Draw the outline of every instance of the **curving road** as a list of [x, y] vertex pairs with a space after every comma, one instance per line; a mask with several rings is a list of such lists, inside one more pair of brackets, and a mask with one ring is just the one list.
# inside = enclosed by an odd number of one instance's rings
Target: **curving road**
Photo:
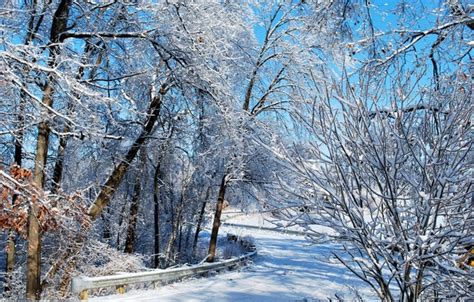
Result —
[[232, 228], [223, 226], [222, 231], [230, 231], [234, 234], [243, 235], [250, 235], [254, 237], [258, 252], [253, 264], [242, 268], [238, 271], [226, 272], [207, 278], [194, 279], [168, 285], [152, 290], [131, 291], [124, 295], [107, 296], [91, 299], [91, 301], [223, 301], [272, 301], [314, 301], [334, 299], [336, 293], [339, 297], [350, 300], [355, 297], [352, 287], [358, 290], [365, 300], [377, 300], [370, 293], [365, 284], [346, 271], [343, 266], [330, 260], [331, 251], [336, 247], [332, 245], [309, 246], [304, 237], [293, 234], [289, 235], [276, 232], [243, 228], [232, 226]]

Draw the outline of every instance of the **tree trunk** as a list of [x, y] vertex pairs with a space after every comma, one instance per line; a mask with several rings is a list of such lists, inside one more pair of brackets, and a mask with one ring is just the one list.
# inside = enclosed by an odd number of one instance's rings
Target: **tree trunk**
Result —
[[110, 213], [108, 209], [107, 211], [103, 212], [101, 216], [103, 221], [103, 241], [108, 244], [110, 244], [111, 234], [110, 224], [109, 217]]
[[[20, 99], [19, 107], [19, 111], [17, 116], [18, 126], [18, 133], [15, 137], [15, 147], [14, 160], [17, 165], [21, 167], [22, 163], [22, 149], [23, 143], [24, 129], [23, 131], [24, 125], [24, 105], [25, 107], [24, 101], [22, 96]], [[27, 96], [22, 93], [25, 98]]]
[[[41, 274], [40, 270], [41, 266], [41, 231], [37, 216], [38, 209], [36, 204], [30, 201], [30, 206], [28, 218], [28, 236], [27, 265], [27, 280], [26, 293], [27, 299], [34, 300], [39, 300], [41, 293], [40, 282]], [[38, 187], [43, 188], [45, 179], [44, 169], [46, 168], [46, 161], [49, 137], [49, 127], [46, 121], [42, 121], [39, 126], [35, 160], [35, 167], [33, 177], [33, 181]], [[51, 106], [52, 100], [51, 98], [52, 90], [51, 86], [47, 86], [44, 95], [43, 101], [47, 106]]]
[[210, 240], [207, 262], [213, 262], [215, 258], [216, 252], [218, 234], [219, 228], [221, 224], [221, 217], [223, 206], [225, 195], [227, 185], [226, 182], [226, 174], [224, 174], [222, 178], [218, 195], [216, 210], [214, 218], [212, 231]]
[[[182, 244], [183, 238], [183, 234], [181, 233], [183, 233], [182, 229], [183, 225], [181, 222], [179, 225], [178, 237], [179, 235], [178, 240], [178, 244], [177, 251], [180, 256], [181, 254]], [[182, 217], [180, 217], [180, 220], [182, 220]]]
[[[59, 139], [59, 144], [57, 153], [58, 153], [56, 162], [55, 163], [53, 175], [52, 180], [52, 193], [57, 193], [61, 185], [63, 167], [66, 147], [67, 145], [67, 138], [63, 136], [62, 135]], [[70, 131], [69, 125], [67, 125], [63, 128], [65, 133]]]
[[[41, 295], [41, 229], [38, 222], [37, 211], [37, 206], [31, 201], [28, 217], [28, 232], [27, 271], [26, 298], [32, 300], [39, 300]], [[33, 178], [34, 183], [40, 188], [44, 188], [46, 163], [49, 141], [50, 130], [46, 118], [38, 125], [38, 133]], [[73, 0], [62, 0], [59, 5], [54, 15], [51, 28], [50, 42], [56, 43], [60, 41], [59, 37], [67, 28], [67, 22], [69, 15], [69, 9]], [[53, 102], [53, 95], [52, 78], [48, 78], [48, 80], [43, 91], [43, 96], [42, 103], [47, 107], [51, 107]], [[49, 61], [49, 65], [53, 67], [57, 52], [57, 46], [50, 47]]]
[[155, 268], [161, 267], [160, 254], [160, 242], [161, 238], [160, 233], [160, 221], [159, 217], [160, 213], [160, 209], [159, 205], [160, 201], [160, 192], [161, 192], [159, 183], [161, 180], [160, 161], [155, 169], [154, 178], [154, 193], [153, 197], [154, 205], [154, 262]]
[[201, 226], [204, 219], [205, 210], [209, 196], [211, 188], [211, 186], [208, 186], [205, 197], [200, 210], [196, 227], [196, 230], [192, 247], [192, 255], [195, 255], [197, 245], [200, 231], [201, 231]]
[[[117, 232], [116, 245], [116, 249], [119, 250], [121, 249], [120, 246], [121, 233], [122, 225], [124, 221], [124, 216], [126, 215], [119, 215], [118, 228], [119, 231]], [[120, 213], [125, 213], [127, 206], [127, 202], [129, 198], [130, 195], [127, 188], [126, 192], [125, 201], [121, 209]]]
[[141, 188], [140, 178], [137, 174], [137, 179], [134, 186], [134, 193], [132, 197], [130, 209], [129, 221], [127, 230], [127, 234], [126, 239], [124, 251], [126, 253], [132, 253], [134, 250], [135, 234], [138, 215], [139, 203], [139, 199]]
[[172, 230], [165, 251], [164, 255], [166, 262], [165, 266], [169, 266], [171, 257], [172, 254], [175, 249], [177, 236], [182, 222], [182, 214], [184, 206], [184, 192], [182, 192], [179, 203], [178, 202], [177, 212], [174, 219], [172, 219]]
[[135, 176], [134, 191], [131, 202], [130, 209], [129, 222], [128, 224], [126, 240], [124, 252], [127, 253], [133, 253], [134, 249], [135, 235], [138, 215], [140, 194], [141, 194], [141, 181], [146, 162], [146, 152], [144, 148], [142, 148], [141, 153], [141, 162], [138, 170]]
[[[37, 205], [31, 202], [28, 217], [28, 239], [27, 262], [27, 283], [26, 290], [27, 299], [34, 300], [39, 300], [41, 293], [40, 283], [41, 273], [41, 229], [38, 222], [37, 213], [38, 210]], [[45, 173], [47, 154], [49, 142], [49, 134], [50, 130], [46, 121], [42, 121], [39, 125], [35, 161], [35, 165], [33, 177], [33, 181], [38, 187], [43, 188], [45, 180]], [[52, 87], [48, 85], [45, 90], [44, 93], [43, 103], [48, 106], [52, 106], [52, 95], [53, 91]]]

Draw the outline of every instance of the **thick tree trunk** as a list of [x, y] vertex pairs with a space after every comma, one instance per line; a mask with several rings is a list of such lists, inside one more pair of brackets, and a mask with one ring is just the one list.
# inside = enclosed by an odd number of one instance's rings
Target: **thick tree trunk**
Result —
[[[41, 293], [40, 281], [41, 275], [41, 229], [38, 221], [37, 214], [38, 208], [33, 202], [30, 205], [28, 220], [28, 239], [27, 262], [27, 280], [26, 293], [27, 299], [34, 300], [39, 300]], [[35, 166], [33, 176], [33, 181], [38, 187], [43, 188], [45, 180], [45, 173], [47, 154], [49, 142], [49, 136], [50, 130], [46, 121], [42, 121], [39, 125], [35, 161]], [[43, 103], [48, 106], [52, 106], [52, 97], [53, 89], [49, 84], [44, 91]]]
[[221, 217], [223, 206], [225, 195], [227, 185], [226, 182], [226, 174], [224, 174], [220, 185], [217, 202], [215, 215], [214, 216], [213, 226], [210, 240], [207, 262], [213, 262], [215, 258], [217, 245], [217, 240], [218, 236], [219, 228], [221, 224]]
[[103, 212], [101, 216], [103, 221], [103, 241], [109, 244], [110, 244], [111, 234], [109, 215], [110, 213], [108, 209], [107, 211]]
[[138, 215], [139, 203], [139, 197], [141, 189], [140, 179], [137, 174], [137, 181], [134, 187], [134, 195], [133, 193], [130, 209], [129, 220], [125, 245], [124, 252], [127, 253], [132, 253], [134, 250], [135, 234]]
[[[36, 204], [30, 202], [30, 206], [28, 220], [28, 239], [27, 262], [27, 280], [26, 293], [27, 299], [34, 300], [39, 300], [41, 293], [40, 283], [41, 273], [41, 229], [38, 222], [37, 213], [38, 209]], [[33, 180], [36, 185], [41, 188], [44, 186], [45, 176], [44, 169], [46, 168], [46, 164], [49, 136], [50, 131], [46, 121], [42, 121], [39, 126], [35, 160], [35, 167], [33, 176]], [[44, 95], [43, 101], [47, 106], [51, 106], [52, 102], [52, 87], [47, 85]]]
[[[53, 172], [52, 183], [52, 191], [53, 193], [57, 193], [61, 185], [63, 167], [64, 163], [65, 152], [67, 144], [67, 138], [63, 136], [61, 136], [59, 140], [58, 152]], [[70, 129], [68, 125], [66, 125], [64, 129], [65, 133], [70, 131]]]
[[141, 162], [138, 170], [135, 176], [134, 191], [131, 202], [130, 209], [129, 222], [128, 224], [126, 240], [124, 252], [127, 253], [133, 253], [134, 249], [135, 235], [138, 216], [139, 204], [141, 189], [142, 178], [140, 177], [144, 174], [143, 172], [145, 167], [146, 161], [146, 152], [144, 148], [142, 148], [141, 153]]
[[18, 126], [18, 132], [15, 137], [15, 147], [14, 160], [17, 165], [21, 167], [22, 163], [22, 151], [24, 132], [24, 105], [25, 107], [24, 101], [22, 96], [19, 103], [19, 110], [17, 118]]
[[[28, 217], [28, 239], [27, 262], [27, 274], [26, 295], [27, 299], [34, 300], [39, 300], [41, 295], [41, 229], [38, 222], [37, 211], [37, 206], [31, 202]], [[49, 141], [50, 128], [46, 119], [38, 125], [38, 133], [33, 178], [34, 183], [40, 188], [44, 188], [46, 163]], [[67, 22], [69, 15], [69, 9], [73, 0], [62, 0], [59, 5], [54, 15], [51, 28], [50, 41], [54, 43], [59, 42], [59, 37], [67, 28]], [[48, 77], [48, 80], [43, 91], [43, 96], [42, 103], [47, 107], [51, 107], [53, 102], [53, 94], [52, 79]], [[53, 67], [57, 52], [57, 46], [50, 47], [49, 65]]]

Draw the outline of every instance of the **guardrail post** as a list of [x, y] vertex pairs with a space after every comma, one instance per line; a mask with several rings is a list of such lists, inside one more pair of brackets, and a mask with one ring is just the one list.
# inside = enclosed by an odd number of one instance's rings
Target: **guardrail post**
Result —
[[123, 285], [118, 285], [117, 287], [116, 285], [117, 294], [125, 294], [125, 286]]
[[88, 299], [88, 290], [86, 289], [82, 291], [81, 291], [79, 295], [80, 300], [83, 301], [87, 301]]

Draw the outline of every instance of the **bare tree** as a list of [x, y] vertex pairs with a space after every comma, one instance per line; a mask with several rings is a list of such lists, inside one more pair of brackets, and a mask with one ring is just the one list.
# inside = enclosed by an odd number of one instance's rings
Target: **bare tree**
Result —
[[[306, 100], [305, 105], [295, 109], [294, 115], [304, 127], [306, 135], [311, 138], [292, 148], [283, 148], [275, 152], [280, 161], [294, 172], [292, 180], [281, 179], [281, 183], [290, 200], [286, 209], [279, 211], [291, 221], [306, 227], [310, 238], [318, 243], [333, 239], [342, 244], [344, 253], [333, 252], [334, 256], [352, 272], [367, 283], [383, 301], [415, 301], [420, 299], [459, 298], [469, 296], [467, 280], [470, 273], [463, 262], [472, 246], [472, 185], [468, 175], [472, 167], [472, 136], [470, 132], [472, 111], [472, 81], [467, 75], [470, 63], [466, 63], [466, 56], [471, 50], [462, 39], [461, 33], [469, 29], [470, 20], [448, 14], [447, 16], [429, 16], [436, 24], [425, 25], [426, 30], [416, 31], [404, 28], [377, 35], [369, 27], [367, 38], [349, 46], [349, 57], [342, 62], [342, 77], [333, 79], [325, 68], [313, 70], [308, 76], [311, 84], [300, 91]], [[408, 25], [419, 24], [410, 14], [420, 6], [413, 4], [402, 17]], [[434, 43], [423, 41], [430, 35], [437, 37]], [[457, 57], [456, 67], [447, 62], [453, 57]], [[354, 66], [352, 59], [359, 60], [364, 64]], [[445, 43], [448, 36], [452, 44]], [[317, 77], [322, 73], [326, 78]]]

